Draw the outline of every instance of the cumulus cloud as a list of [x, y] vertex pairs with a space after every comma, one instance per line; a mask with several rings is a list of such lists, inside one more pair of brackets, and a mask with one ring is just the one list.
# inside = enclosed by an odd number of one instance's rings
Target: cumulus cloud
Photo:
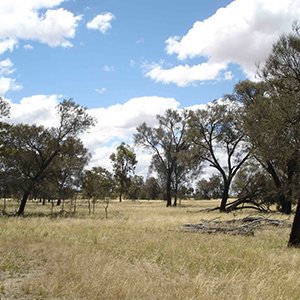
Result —
[[145, 121], [150, 125], [156, 124], [156, 115], [164, 113], [166, 109], [170, 108], [175, 109], [180, 105], [174, 98], [166, 98], [153, 96], [151, 97], [145, 97], [133, 98], [127, 101], [126, 103], [113, 105], [106, 108], [98, 108], [90, 109], [89, 113], [98, 120], [97, 125], [91, 129], [90, 133], [86, 134], [83, 138], [85, 142], [89, 147], [91, 149], [96, 149], [99, 145], [116, 141], [118, 142], [129, 139], [135, 131], [136, 127]]
[[17, 91], [23, 88], [20, 84], [17, 83], [15, 79], [10, 78], [6, 77], [0, 77], [0, 96], [3, 97], [5, 96], [8, 91]]
[[9, 38], [1, 35], [1, 32], [0, 35], [0, 54], [2, 54], [7, 51], [8, 51], [12, 52], [14, 49], [18, 44], [17, 40], [13, 38]]
[[15, 70], [13, 68], [13, 64], [12, 62], [9, 58], [1, 61], [0, 62], [0, 75], [8, 75], [12, 74]]
[[112, 26], [111, 25], [112, 20], [116, 19], [115, 18], [115, 16], [110, 12], [105, 12], [107, 13], [100, 14], [95, 17], [89, 22], [86, 25], [88, 29], [97, 30], [101, 31], [104, 35]]
[[[132, 98], [123, 104], [112, 105], [106, 108], [99, 108], [89, 109], [88, 113], [97, 119], [97, 124], [81, 137], [85, 145], [93, 155], [90, 163], [90, 167], [99, 165], [110, 169], [111, 165], [109, 159], [109, 155], [114, 151], [122, 140], [132, 145], [132, 137], [135, 132], [137, 126], [146, 121], [148, 125], [153, 126], [157, 125], [156, 115], [164, 113], [167, 108], [176, 109], [179, 107], [179, 103], [173, 98], [166, 98], [153, 96], [149, 97]], [[11, 108], [11, 116], [9, 120], [10, 123], [21, 123], [43, 125], [49, 127], [58, 126], [58, 119], [56, 113], [56, 107], [62, 97], [58, 95], [35, 95], [35, 96], [23, 98], [19, 103], [10, 102]], [[136, 171], [140, 174], [146, 175], [151, 156], [140, 149], [136, 149], [139, 164]]]
[[204, 81], [215, 80], [219, 75], [222, 70], [226, 69], [226, 64], [222, 63], [203, 63], [201, 64], [192, 66], [186, 65], [181, 65], [168, 69], [163, 69], [162, 65], [157, 65], [153, 67], [146, 73], [146, 77], [148, 77], [155, 81], [165, 83], [163, 84], [175, 83], [179, 86], [183, 87], [191, 84], [196, 81]]
[[[287, 0], [283, 1], [271, 0], [234, 0], [227, 7], [218, 9], [216, 13], [209, 18], [202, 21], [197, 21], [184, 37], [173, 36], [166, 40], [166, 50], [169, 55], [175, 54], [179, 60], [185, 60], [199, 57], [208, 60], [203, 64], [194, 66], [181, 65], [168, 69], [164, 69], [160, 66], [152, 67], [154, 68], [145, 74], [154, 80], [166, 83], [173, 83], [183, 86], [194, 82], [219, 78], [225, 67], [228, 71], [223, 74], [224, 79], [231, 80], [232, 74], [228, 73], [229, 63], [239, 64], [247, 77], [253, 79], [256, 72], [256, 63], [263, 63], [270, 52], [272, 48], [272, 44], [277, 40], [280, 34], [291, 30], [293, 21], [298, 20], [300, 13], [300, 2], [297, 0]], [[206, 68], [208, 71], [206, 77], [205, 74], [196, 76], [194, 71], [200, 68], [200, 73]], [[188, 79], [184, 80], [185, 75]]]
[[81, 19], [81, 16], [76, 16], [71, 12], [62, 8], [53, 9], [65, 1], [63, 0], [28, 0], [24, 1], [14, 0], [2, 0], [0, 3], [0, 54], [6, 51], [12, 51], [18, 44], [18, 40], [32, 40], [47, 44], [52, 47], [58, 47], [56, 46], [67, 47], [72, 46], [70, 39], [74, 38], [78, 23]]
[[[90, 166], [102, 166], [110, 170], [111, 170], [111, 164], [109, 158], [110, 154], [115, 151], [120, 142], [124, 141], [132, 146], [133, 141], [132, 139], [133, 135], [136, 131], [136, 127], [145, 122], [150, 126], [157, 126], [156, 114], [163, 114], [168, 108], [175, 109], [179, 108], [179, 103], [173, 98], [166, 98], [154, 96], [151, 97], [145, 97], [133, 98], [122, 104], [118, 104], [105, 108], [100, 108], [90, 109], [89, 113], [96, 118], [97, 122], [96, 126], [91, 129], [89, 133], [88, 133], [81, 137], [84, 143], [92, 153], [92, 158], [90, 162]], [[138, 163], [136, 173], [142, 175], [146, 176], [151, 159], [151, 155], [145, 152], [141, 149], [137, 147], [136, 151]]]
[[11, 123], [18, 123], [33, 124], [42, 125], [48, 127], [53, 127], [57, 126], [59, 121], [56, 114], [56, 107], [59, 102], [61, 97], [58, 95], [34, 95], [36, 96], [27, 97], [23, 98], [19, 103], [10, 102], [11, 110], [11, 116], [9, 120], [7, 120]]
[[23, 88], [22, 87], [21, 85], [17, 83], [15, 79], [8, 77], [7, 77], [15, 72], [15, 69], [12, 67], [14, 66], [11, 60], [10, 59], [7, 59], [0, 61], [0, 95], [1, 97], [5, 96], [7, 92], [12, 91], [17, 91]]

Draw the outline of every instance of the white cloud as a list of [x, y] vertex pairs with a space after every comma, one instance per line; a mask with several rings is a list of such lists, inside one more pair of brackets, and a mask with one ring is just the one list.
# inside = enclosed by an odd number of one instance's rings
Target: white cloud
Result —
[[[133, 98], [122, 104], [118, 104], [105, 108], [90, 109], [89, 113], [96, 118], [97, 122], [96, 126], [91, 129], [89, 133], [85, 134], [82, 138], [84, 144], [88, 147], [92, 154], [92, 158], [90, 163], [90, 167], [99, 165], [111, 170], [111, 164], [109, 158], [110, 154], [114, 152], [119, 143], [123, 141], [132, 145], [133, 141], [132, 139], [133, 135], [136, 131], [136, 127], [145, 122], [150, 126], [154, 126], [157, 124], [156, 115], [159, 114], [163, 114], [168, 108], [175, 109], [179, 108], [179, 103], [173, 98], [166, 98], [153, 96], [151, 97], [145, 97]], [[151, 159], [151, 155], [142, 151], [142, 149], [136, 149], [138, 163], [136, 173], [146, 176]]]
[[28, 44], [27, 44], [22, 47], [26, 50], [33, 50], [34, 48], [32, 45]]
[[[158, 125], [156, 114], [164, 114], [167, 108], [175, 109], [179, 109], [179, 103], [173, 98], [166, 98], [153, 96], [149, 97], [132, 98], [123, 104], [118, 104], [105, 108], [88, 109], [88, 113], [96, 118], [97, 124], [86, 133], [81, 136], [84, 144], [91, 152], [92, 156], [89, 167], [100, 166], [107, 168], [109, 170], [113, 170], [109, 158], [110, 154], [116, 151], [116, 147], [123, 141], [133, 146], [133, 134], [136, 133], [136, 127], [145, 122], [150, 126], [154, 126]], [[62, 97], [58, 95], [37, 95], [24, 98], [18, 103], [10, 102], [11, 108], [11, 116], [8, 121], [11, 123], [21, 123], [43, 125], [47, 127], [57, 126], [59, 121], [56, 114], [56, 107]], [[151, 161], [152, 154], [139, 147], [135, 147], [138, 162], [136, 170], [136, 174], [146, 176], [148, 172], [148, 168]], [[206, 109], [208, 105], [212, 105], [212, 103], [191, 106], [186, 109]], [[221, 162], [225, 162], [223, 153], [218, 150], [217, 155]], [[211, 168], [205, 168], [205, 173], [211, 174]], [[224, 102], [225, 100], [218, 100]]]
[[149, 70], [145, 75], [155, 81], [165, 83], [163, 84], [175, 83], [179, 86], [186, 86], [196, 81], [202, 81], [215, 80], [218, 76], [222, 70], [226, 69], [226, 64], [222, 63], [213, 63], [207, 62], [209, 63], [204, 63], [197, 65], [192, 66], [186, 65], [181, 65], [168, 69], [163, 69], [161, 65], [157, 65]]
[[111, 65], [104, 65], [103, 68], [104, 71], [107, 72], [114, 72], [115, 71], [115, 67]]
[[[167, 108], [176, 109], [179, 107], [179, 103], [173, 98], [166, 98], [153, 96], [149, 97], [132, 98], [123, 104], [118, 104], [105, 108], [99, 108], [89, 109], [88, 113], [96, 118], [97, 124], [81, 137], [85, 145], [93, 155], [90, 163], [90, 167], [99, 165], [110, 169], [111, 165], [109, 159], [109, 155], [116, 150], [119, 143], [123, 141], [132, 145], [132, 138], [137, 126], [144, 122], [151, 126], [157, 125], [156, 115], [164, 113]], [[56, 115], [56, 107], [60, 100], [61, 96], [55, 95], [45, 96], [47, 95], [35, 95], [35, 96], [23, 98], [19, 103], [15, 103], [11, 102], [11, 116], [9, 120], [10, 123], [22, 123], [43, 125], [49, 127], [58, 125], [58, 119]], [[138, 174], [146, 175], [151, 156], [140, 149], [136, 149], [138, 162], [137, 170]]]
[[[238, 64], [249, 78], [253, 79], [256, 72], [256, 63], [263, 63], [265, 59], [272, 49], [272, 45], [278, 38], [280, 34], [291, 30], [293, 21], [298, 20], [300, 13], [300, 4], [299, 0], [287, 0], [283, 1], [271, 0], [234, 0], [227, 7], [218, 9], [216, 13], [209, 18], [195, 23], [188, 33], [182, 37], [175, 36], [169, 38], [166, 42], [166, 50], [169, 55], [176, 54], [179, 60], [189, 59], [198, 57], [207, 59], [207, 63], [196, 66], [181, 65], [168, 69], [164, 69], [160, 66], [155, 66], [146, 75], [154, 80], [166, 83], [173, 83], [184, 86], [197, 81], [216, 79], [220, 78], [225, 67], [228, 70], [230, 63]], [[230, 80], [232, 76], [226, 72], [223, 75], [224, 79]], [[206, 77], [204, 73], [204, 66], [208, 71]], [[195, 73], [198, 68], [200, 68], [198, 77]], [[186, 81], [183, 77], [187, 77]]]
[[14, 0], [0, 0], [0, 53], [4, 53], [6, 51], [12, 51], [18, 44], [18, 40], [32, 40], [47, 44], [52, 47], [62, 46], [63, 47], [68, 47], [72, 45], [69, 40], [70, 39], [74, 38], [76, 29], [81, 18], [81, 16], [76, 16], [71, 12], [62, 8], [53, 9], [63, 2], [65, 0], [28, 0], [24, 1]]
[[98, 108], [90, 109], [88, 112], [98, 120], [97, 125], [91, 129], [90, 133], [84, 136], [84, 140], [90, 149], [96, 149], [100, 144], [111, 143], [117, 139], [118, 141], [127, 140], [130, 138], [139, 124], [146, 122], [150, 125], [156, 124], [156, 115], [164, 113], [166, 109], [171, 108], [176, 109], [180, 104], [173, 98], [166, 98], [153, 96], [151, 97], [145, 97], [133, 98], [127, 101], [126, 103], [113, 105], [106, 108]]
[[23, 88], [19, 83], [17, 83], [15, 79], [6, 76], [13, 74], [16, 70], [12, 67], [14, 66], [11, 60], [9, 58], [4, 60], [0, 61], [0, 96], [3, 97], [5, 96], [7, 92], [12, 91], [17, 91]]
[[1, 61], [0, 62], [0, 75], [8, 75], [12, 74], [15, 70], [14, 68], [13, 70], [13, 64], [9, 58]]
[[135, 68], [137, 63], [136, 62], [136, 61], [132, 59], [129, 61], [129, 65], [131, 68]]
[[11, 90], [12, 91], [17, 91], [23, 88], [22, 87], [22, 86], [16, 83], [16, 80], [11, 78], [5, 77], [0, 77], [0, 95], [1, 97], [5, 96], [6, 93]]
[[226, 80], [232, 80], [233, 78], [234, 77], [232, 72], [230, 71], [226, 71], [224, 74], [225, 81]]
[[100, 94], [102, 94], [106, 92], [106, 88], [101, 88], [99, 89], [95, 89], [96, 92]]
[[112, 26], [111, 25], [112, 20], [116, 19], [115, 18], [115, 16], [110, 12], [105, 12], [107, 13], [100, 14], [95, 17], [89, 22], [86, 25], [88, 29], [97, 30], [101, 31], [104, 35]]
[[7, 37], [3, 37], [0, 32], [0, 54], [2, 54], [7, 51], [8, 51], [12, 52], [17, 45], [18, 43], [15, 39]]
[[24, 98], [18, 103], [10, 102], [11, 108], [11, 116], [9, 120], [10, 123], [21, 123], [32, 124], [43, 125], [47, 127], [58, 126], [58, 119], [56, 115], [56, 106], [59, 104], [60, 96], [56, 95], [52, 95], [48, 96], [44, 95], [36, 95], [29, 97]]

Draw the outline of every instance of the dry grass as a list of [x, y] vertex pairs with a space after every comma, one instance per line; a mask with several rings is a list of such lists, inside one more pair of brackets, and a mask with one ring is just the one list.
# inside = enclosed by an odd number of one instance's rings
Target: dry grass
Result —
[[95, 215], [89, 216], [86, 207], [79, 207], [78, 215], [70, 218], [53, 218], [36, 214], [43, 209], [48, 213], [50, 209], [32, 205], [27, 211], [36, 213], [27, 218], [0, 218], [0, 299], [152, 299], [265, 299], [299, 299], [300, 291], [300, 250], [286, 248], [289, 228], [266, 228], [256, 233], [254, 237], [249, 237], [222, 235], [208, 235], [181, 231], [181, 225], [188, 223], [196, 223], [203, 219], [228, 219], [245, 217], [246, 213], [220, 215], [216, 212], [195, 212], [205, 206], [215, 206], [214, 202], [184, 202], [185, 208], [165, 208], [163, 202], [114, 202], [109, 208], [109, 219], [104, 219], [104, 211], [97, 208]]

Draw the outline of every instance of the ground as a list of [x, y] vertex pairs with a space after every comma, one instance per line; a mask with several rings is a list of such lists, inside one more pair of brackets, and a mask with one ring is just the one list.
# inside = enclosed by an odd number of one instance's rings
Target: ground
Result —
[[[255, 232], [254, 236], [246, 236], [218, 234], [205, 234], [184, 231], [183, 225], [189, 223], [198, 223], [202, 220], [222, 220], [242, 218], [257, 213], [248, 211], [232, 214], [220, 214], [216, 212], [202, 212], [203, 208], [216, 206], [219, 202], [211, 201], [183, 201], [182, 207], [166, 208], [162, 201], [126, 201], [121, 203], [115, 201], [110, 204], [106, 220], [103, 207], [98, 204], [94, 215], [89, 215], [87, 204], [83, 202], [77, 203], [77, 214], [66, 213], [62, 216], [58, 213], [50, 214], [50, 206], [29, 203], [27, 210], [27, 217], [0, 217], [0, 299], [152, 299], [265, 299], [299, 299], [300, 291], [300, 250], [287, 248], [290, 227], [265, 227]], [[287, 220], [291, 224], [291, 220], [279, 214], [272, 214], [267, 217]], [[14, 210], [14, 203], [8, 203], [8, 210]], [[60, 207], [55, 207], [55, 212], [59, 211]]]

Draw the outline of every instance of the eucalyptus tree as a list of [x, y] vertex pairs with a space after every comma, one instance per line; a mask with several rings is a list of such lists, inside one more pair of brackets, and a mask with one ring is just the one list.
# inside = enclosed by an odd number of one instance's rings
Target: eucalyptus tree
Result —
[[272, 179], [277, 193], [277, 200], [283, 213], [290, 214], [292, 201], [290, 193], [287, 193], [288, 161], [288, 156], [285, 155], [288, 145], [285, 134], [285, 128], [288, 124], [284, 117], [284, 115], [280, 106], [287, 105], [287, 98], [279, 98], [273, 95], [269, 85], [265, 81], [253, 82], [247, 80], [237, 83], [231, 98], [244, 104], [244, 112], [242, 119], [243, 129], [249, 140], [249, 146], [255, 158], [268, 173]]
[[[82, 185], [84, 169], [88, 163], [90, 158], [90, 155], [87, 148], [85, 148], [81, 140], [77, 138], [68, 138], [62, 146], [62, 155], [59, 155], [55, 162], [53, 166], [53, 171], [49, 179], [54, 184], [56, 192], [57, 205], [60, 205], [61, 201], [72, 198], [78, 190], [80, 190]], [[62, 206], [62, 210], [65, 208]]]
[[266, 125], [269, 125], [268, 130], [268, 139], [261, 143], [260, 148], [265, 151], [269, 144], [273, 144], [272, 154], [278, 165], [282, 166], [281, 168], [285, 170], [287, 182], [287, 193], [289, 198], [298, 202], [297, 207], [289, 242], [290, 246], [300, 247], [300, 193], [299, 189], [300, 173], [300, 87], [300, 28], [295, 24], [292, 32], [288, 34], [282, 35], [274, 45], [271, 53], [267, 59], [265, 64], [261, 69], [260, 74], [268, 89], [267, 99], [265, 99], [264, 103], [266, 115], [264, 124], [262, 124], [262, 128], [267, 128]]
[[145, 195], [145, 199], [150, 200], [156, 200], [160, 198], [162, 193], [162, 190], [157, 179], [157, 178], [151, 176], [146, 178], [144, 186], [143, 191]]
[[239, 115], [243, 109], [237, 104], [230, 101], [215, 101], [204, 109], [200, 109], [190, 112], [191, 117], [189, 123], [190, 125], [189, 136], [194, 145], [198, 148], [198, 155], [201, 161], [206, 161], [212, 167], [216, 169], [222, 178], [223, 184], [221, 204], [220, 211], [226, 211], [226, 206], [229, 196], [229, 192], [232, 181], [238, 171], [249, 157], [250, 153], [246, 146], [247, 142], [245, 135], [241, 129]]
[[300, 87], [300, 36], [299, 27], [295, 24], [293, 32], [281, 36], [273, 46], [272, 52], [268, 57], [264, 66], [260, 68], [259, 73], [261, 79], [260, 83], [241, 82], [236, 88], [245, 104], [244, 127], [254, 148], [254, 152], [259, 159], [265, 165], [265, 169], [271, 174], [276, 185], [288, 204], [285, 212], [289, 213], [291, 210], [291, 204], [293, 200], [298, 202], [289, 242], [289, 246], [295, 246], [300, 247], [300, 194], [299, 190], [300, 172]]
[[9, 104], [4, 98], [0, 97], [0, 118], [8, 117], [10, 113], [10, 106]]
[[130, 181], [130, 185], [127, 191], [127, 195], [128, 199], [135, 200], [140, 199], [144, 199], [146, 195], [145, 196], [144, 190], [144, 186], [145, 184], [143, 176], [135, 175], [133, 176], [132, 176]]
[[100, 167], [94, 167], [90, 170], [86, 170], [84, 173], [83, 178], [82, 190], [83, 194], [88, 200], [89, 208], [89, 212], [91, 212], [91, 202], [93, 206], [93, 214], [95, 210], [95, 205], [98, 200], [102, 200], [105, 204], [105, 211], [107, 217], [107, 210], [109, 201], [113, 196], [115, 192], [116, 184], [113, 178], [113, 174], [104, 168]]
[[134, 151], [130, 146], [125, 144], [126, 143], [122, 143], [116, 148], [116, 153], [112, 153], [110, 156], [110, 160], [112, 161], [113, 167], [114, 176], [117, 183], [117, 188], [119, 195], [119, 200], [121, 203], [123, 194], [127, 191], [130, 186], [131, 176], [134, 174], [136, 165], [137, 164], [136, 155]]
[[[143, 147], [153, 153], [152, 162], [152, 167], [158, 174], [161, 177], [165, 187], [167, 207], [172, 205], [172, 183], [178, 187], [180, 182], [185, 174], [193, 167], [188, 162], [192, 162], [192, 152], [189, 151], [191, 145], [188, 140], [187, 134], [189, 114], [186, 110], [181, 112], [169, 109], [162, 115], [157, 115], [158, 127], [151, 127], [144, 123], [137, 128], [137, 132], [134, 136], [135, 144]], [[186, 157], [190, 155], [190, 161]], [[175, 199], [174, 205], [176, 205], [176, 194]]]
[[208, 200], [213, 199], [217, 199], [221, 197], [222, 197], [222, 179], [219, 175], [213, 174], [208, 179], [204, 178], [201, 179], [197, 182], [196, 187], [196, 193], [195, 198], [200, 199], [206, 199]]
[[70, 150], [70, 139], [74, 139], [94, 124], [94, 119], [87, 114], [86, 109], [80, 106], [71, 100], [65, 100], [57, 106], [57, 110], [59, 119], [59, 126], [56, 128], [45, 128], [42, 126], [19, 124], [9, 126], [7, 133], [3, 141], [5, 152], [2, 156], [2, 161], [5, 165], [6, 169], [13, 174], [15, 179], [19, 182], [23, 195], [16, 215], [23, 215], [28, 198], [35, 186], [53, 173], [58, 161], [62, 159]]

